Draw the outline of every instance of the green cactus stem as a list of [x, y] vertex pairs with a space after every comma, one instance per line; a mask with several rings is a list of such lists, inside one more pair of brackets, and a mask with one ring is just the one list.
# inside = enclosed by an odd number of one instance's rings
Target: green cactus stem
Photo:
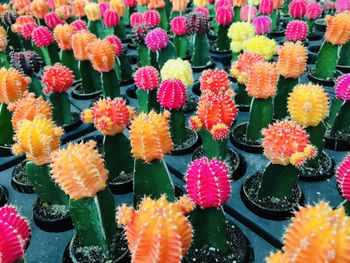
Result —
[[126, 6], [125, 9], [125, 13], [123, 19], [124, 17], [124, 22], [126, 26], [129, 26], [130, 24], [130, 16], [135, 12], [136, 12], [134, 7], [132, 7]]
[[217, 38], [216, 43], [217, 49], [221, 51], [226, 51], [230, 50], [230, 40], [227, 35], [228, 30], [229, 26], [219, 25], [218, 26]]
[[315, 77], [322, 79], [333, 79], [334, 77], [336, 66], [338, 62], [339, 58], [339, 45], [334, 45], [329, 42], [325, 41], [324, 41], [320, 49], [318, 54], [316, 64], [315, 71], [314, 73]]
[[202, 141], [203, 155], [209, 158], [209, 159], [216, 158], [220, 160], [225, 160], [228, 150], [227, 146], [228, 140], [227, 138], [223, 140], [215, 140], [209, 131], [203, 128], [199, 131]]
[[241, 7], [239, 6], [234, 6], [234, 22], [239, 22], [241, 21], [240, 14]]
[[10, 66], [9, 59], [8, 61], [8, 56], [6, 52], [0, 52], [0, 67], [2, 67], [9, 68]]
[[114, 35], [115, 35], [123, 42], [127, 40], [127, 37], [125, 29], [124, 18], [122, 17], [120, 17], [120, 20], [117, 26], [114, 27]]
[[232, 57], [231, 64], [237, 61], [238, 60], [238, 56], [242, 53], [240, 52], [232, 52]]
[[148, 10], [148, 9], [147, 5], [137, 5], [137, 12], [143, 13]]
[[54, 181], [51, 177], [50, 173], [50, 169], [48, 164], [39, 166], [34, 163], [30, 161], [27, 161], [26, 166], [26, 174], [28, 178], [32, 184], [34, 188], [35, 192], [42, 201], [48, 202], [52, 204], [64, 205], [68, 205], [69, 199], [68, 197]]
[[276, 164], [269, 163], [265, 169], [263, 173], [261, 182], [260, 187], [258, 191], [258, 197], [259, 199], [271, 197], [282, 199], [283, 198], [290, 198], [293, 193], [293, 189], [297, 182], [298, 174], [298, 169], [290, 164], [285, 166]]
[[129, 139], [122, 133], [111, 136], [104, 136], [103, 144], [104, 146], [104, 153], [105, 165], [109, 172], [109, 179], [112, 180], [120, 175], [123, 171], [127, 173], [133, 172], [134, 166], [134, 160], [131, 156], [131, 149]]
[[350, 216], [350, 202], [348, 201], [343, 201], [345, 202], [341, 205], [345, 208], [346, 215], [347, 213], [347, 216]]
[[134, 189], [136, 201], [137, 205], [141, 201], [144, 196], [149, 196], [153, 199], [158, 199], [161, 195], [166, 194], [168, 201], [175, 201], [175, 194], [174, 185], [165, 162], [164, 160], [155, 160], [150, 163], [146, 163], [142, 160], [137, 160], [136, 158], [134, 169]]
[[175, 35], [174, 38], [174, 44], [176, 48], [176, 54], [178, 58], [185, 58], [187, 56], [188, 42], [186, 35], [182, 36]]
[[108, 256], [113, 242], [113, 238], [117, 230], [117, 227], [115, 219], [115, 202], [112, 194], [108, 188], [99, 192], [94, 197], [88, 198], [84, 198], [77, 200], [69, 200], [69, 207], [70, 213], [80, 244], [84, 246], [98, 246], [103, 249], [106, 256]]
[[82, 80], [82, 89], [85, 95], [86, 94], [90, 94], [95, 92], [101, 90], [102, 83], [101, 82], [101, 74], [93, 69], [91, 62], [89, 60], [85, 61], [80, 61], [79, 66], [81, 76]]
[[271, 22], [271, 32], [277, 32], [279, 29], [280, 14], [280, 10], [278, 9], [274, 9], [271, 15], [270, 14]]
[[262, 135], [261, 131], [262, 129], [267, 127], [272, 121], [273, 113], [272, 98], [264, 99], [253, 98], [251, 104], [246, 134], [246, 138], [252, 140], [261, 139]]
[[315, 20], [309, 19], [311, 20], [307, 20], [308, 30], [308, 36], [309, 36], [313, 33], [314, 21]]
[[17, 51], [22, 50], [23, 46], [22, 40], [20, 36], [16, 33], [12, 32], [12, 31], [10, 28], [8, 31], [9, 45], [11, 45], [13, 49], [13, 50]]
[[159, 113], [160, 111], [160, 105], [157, 99], [157, 90], [143, 90], [137, 89], [136, 92], [138, 102], [139, 108], [138, 106], [139, 112], [149, 113], [152, 109], [153, 110]]
[[166, 12], [167, 17], [171, 17], [170, 16], [172, 9], [172, 4], [170, 0], [165, 0], [165, 8], [164, 8]]
[[171, 10], [170, 17], [169, 21], [170, 19], [170, 21], [174, 18], [180, 16], [184, 15], [183, 14], [183, 12], [182, 12]]
[[107, 97], [114, 98], [119, 97], [121, 96], [120, 89], [119, 81], [116, 73], [114, 69], [108, 72], [103, 72], [102, 75], [102, 85], [103, 95], [106, 99]]
[[326, 125], [322, 122], [320, 122], [317, 126], [313, 127], [307, 127], [306, 129], [307, 133], [308, 131], [310, 143], [317, 148], [317, 154], [315, 158], [311, 159], [308, 160], [305, 166], [308, 167], [316, 167], [318, 163], [318, 161], [324, 149], [325, 143], [324, 139], [324, 135], [326, 130]]
[[162, 68], [163, 66], [168, 60], [176, 58], [176, 50], [174, 44], [170, 41], [169, 41], [166, 47], [156, 52], [156, 61], [157, 59], [158, 68]]
[[329, 126], [331, 126], [332, 127], [336, 118], [337, 114], [339, 111], [343, 103], [343, 101], [335, 97], [332, 100], [330, 108], [329, 116], [328, 121]]
[[238, 105], [250, 105], [251, 103], [252, 98], [247, 93], [245, 85], [241, 83], [237, 83], [237, 89], [235, 90], [236, 94], [235, 99], [235, 103]]
[[199, 33], [193, 35], [191, 40], [192, 42], [192, 53], [191, 55], [192, 65], [196, 67], [206, 66], [207, 65], [211, 62], [209, 52], [209, 44], [208, 39], [206, 33]]
[[41, 47], [41, 52], [38, 54], [42, 55], [42, 58], [46, 65], [49, 66], [53, 66], [55, 63], [60, 61], [58, 52], [58, 48], [56, 44], [55, 43], [45, 47]]
[[122, 81], [128, 81], [132, 79], [132, 69], [130, 64], [129, 59], [125, 52], [121, 52], [123, 53], [119, 56], [121, 57], [116, 57], [115, 66], [115, 71], [117, 75], [118, 79], [119, 79]]
[[140, 66], [146, 66], [151, 64], [150, 59], [150, 52], [146, 45], [144, 44], [140, 44], [137, 46], [137, 50], [139, 59]]
[[169, 25], [167, 12], [166, 11], [166, 7], [162, 8], [159, 8], [155, 10], [160, 14], [160, 25], [159, 25], [162, 29], [167, 30]]
[[344, 45], [342, 46], [340, 52], [340, 56], [339, 60], [338, 65], [343, 66], [345, 66], [350, 67], [350, 41], [349, 41]]
[[289, 95], [293, 90], [293, 89], [299, 82], [299, 78], [286, 78], [281, 75], [280, 75], [278, 80], [277, 87], [277, 93], [274, 99], [274, 118], [277, 119], [283, 119], [289, 115], [288, 109], [287, 107]]
[[336, 116], [333, 126], [331, 128], [331, 136], [334, 136], [338, 133], [350, 134], [350, 102], [348, 101], [344, 101], [337, 115]]
[[34, 93], [36, 97], [40, 97], [40, 96], [44, 97], [43, 89], [40, 78], [37, 74], [34, 73], [31, 77], [31, 83], [29, 85], [29, 89], [28, 87], [29, 92], [30, 92]]
[[73, 123], [74, 121], [73, 115], [71, 111], [71, 107], [70, 103], [69, 94], [65, 92], [61, 92], [63, 93], [51, 93], [49, 96], [49, 100], [52, 105], [53, 109], [53, 119], [56, 124], [56, 125], [61, 126], [69, 125]]
[[203, 209], [198, 206], [192, 211], [190, 219], [192, 226], [194, 230], [193, 242], [193, 246], [198, 249], [207, 249], [211, 247], [218, 249], [222, 252], [225, 252], [229, 249], [226, 228], [227, 228], [225, 215], [224, 215], [222, 207], [216, 208], [207, 208]]
[[177, 110], [171, 110], [170, 125], [170, 129], [172, 141], [175, 143], [173, 144], [178, 144], [185, 141], [186, 139], [186, 130], [185, 126], [186, 122], [186, 117], [184, 112], [181, 108]]
[[23, 47], [25, 50], [33, 50], [33, 48], [32, 41], [30, 40], [22, 39]]
[[104, 26], [101, 19], [96, 21], [89, 21], [88, 24], [88, 28], [90, 32], [94, 34], [98, 37], [100, 38], [104, 38], [105, 34], [104, 30]]
[[61, 50], [61, 64], [64, 66], [68, 67], [73, 73], [76, 81], [77, 80], [81, 78], [80, 71], [78, 66], [78, 62], [74, 57], [73, 51], [71, 50]]
[[13, 143], [13, 139], [14, 133], [11, 121], [12, 117], [12, 114], [8, 109], [6, 104], [0, 104], [0, 145], [10, 145]]

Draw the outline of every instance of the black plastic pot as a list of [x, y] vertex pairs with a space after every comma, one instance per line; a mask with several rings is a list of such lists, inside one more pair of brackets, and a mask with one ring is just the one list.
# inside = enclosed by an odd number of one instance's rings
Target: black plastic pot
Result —
[[184, 111], [185, 113], [189, 113], [194, 111], [196, 109], [198, 100], [196, 96], [192, 94], [188, 94], [187, 96], [187, 100], [185, 105], [184, 107]]
[[194, 83], [192, 87], [192, 93], [198, 96], [199, 97], [200, 97], [202, 92], [201, 93], [200, 86], [200, 82], [198, 81]]
[[250, 141], [246, 140], [246, 134], [247, 122], [244, 122], [239, 124], [233, 128], [230, 134], [230, 139], [232, 144], [238, 148], [244, 151], [251, 153], [261, 153], [263, 152], [263, 148], [260, 141]]
[[333, 159], [329, 157], [329, 156], [326, 152], [322, 152], [317, 167], [313, 168], [314, 167], [302, 167], [300, 170], [299, 179], [306, 181], [319, 181], [327, 179], [334, 175], [335, 170], [334, 169], [335, 163]]
[[120, 81], [120, 85], [121, 87], [130, 85], [134, 83], [134, 79], [132, 78], [128, 80], [122, 80]]
[[2, 185], [0, 183], [0, 207], [4, 206], [7, 203], [8, 199], [8, 192], [6, 188]]
[[232, 57], [232, 53], [230, 50], [224, 51], [220, 51], [216, 49], [216, 45], [214, 45], [210, 50], [210, 54], [212, 59], [215, 61], [222, 63], [224, 65], [230, 65], [231, 63]]
[[203, 70], [215, 68], [216, 64], [211, 61], [206, 65], [202, 66], [194, 66], [192, 65], [193, 72], [197, 73], [200, 72], [205, 71]]
[[317, 55], [319, 51], [321, 46], [318, 44], [314, 45], [309, 45], [308, 48], [308, 54], [307, 63], [310, 64], [315, 64], [315, 63], [317, 59]]
[[324, 18], [319, 18], [321, 19], [316, 19], [314, 24], [316, 29], [321, 32], [325, 32], [326, 30], [326, 22]]
[[337, 67], [337, 71], [338, 70], [344, 73], [350, 73], [350, 66], [347, 66], [337, 65], [336, 69]]
[[285, 33], [285, 32], [284, 30], [280, 30], [278, 31], [270, 32], [269, 35], [270, 38], [276, 38], [283, 37]]
[[126, 95], [129, 97], [133, 99], [137, 99], [136, 90], [136, 85], [131, 85], [133, 86], [128, 87], [126, 91]]
[[183, 143], [183, 146], [177, 145], [175, 143], [174, 147], [173, 151], [172, 149], [171, 155], [179, 156], [180, 155], [185, 155], [190, 153], [195, 149], [201, 144], [199, 137], [199, 135], [194, 131], [188, 128], [186, 128], [187, 139], [185, 143]]
[[350, 135], [339, 137], [341, 136], [332, 136], [330, 135], [330, 131], [328, 130], [325, 134], [324, 139], [325, 137], [325, 148], [328, 149], [336, 151], [350, 151]]
[[43, 206], [44, 203], [38, 199], [37, 199], [33, 206], [33, 220], [37, 227], [38, 227], [42, 230], [48, 232], [62, 232], [67, 231], [74, 228], [69, 213], [64, 214], [55, 216], [45, 214], [45, 213], [40, 212], [44, 207], [45, 209], [50, 206], [52, 207], [52, 205], [45, 203], [47, 205]]
[[93, 92], [94, 93], [84, 94], [78, 91], [81, 89], [81, 83], [77, 84], [79, 85], [76, 85], [74, 89], [73, 89], [71, 94], [73, 98], [81, 100], [88, 100], [93, 99], [98, 97], [102, 94], [102, 90]]
[[109, 181], [108, 183], [108, 187], [111, 191], [112, 193], [116, 195], [120, 195], [130, 193], [133, 191], [133, 179], [129, 179], [124, 181], [119, 182]]
[[316, 84], [318, 84], [324, 86], [333, 87], [338, 76], [340, 76], [342, 73], [338, 70], [336, 70], [335, 75], [333, 79], [326, 79], [318, 78], [315, 76], [314, 75], [314, 71], [310, 69], [307, 76], [310, 81]]
[[0, 157], [12, 156], [10, 155], [12, 155], [11, 146], [6, 146], [0, 145]]
[[317, 41], [323, 39], [323, 34], [319, 33], [312, 32], [308, 37], [309, 40], [312, 41]]
[[[292, 216], [294, 211], [296, 211], [301, 204], [303, 203], [304, 197], [299, 185], [296, 185], [294, 189], [294, 193], [289, 203], [284, 205], [283, 207], [275, 202], [274, 203], [270, 202], [267, 206], [267, 200], [264, 204], [257, 202], [257, 193], [261, 182], [262, 172], [257, 172], [244, 180], [241, 190], [241, 197], [245, 205], [253, 212], [258, 216], [273, 220], [284, 220]], [[253, 198], [254, 193], [256, 197]]]
[[35, 193], [33, 185], [30, 183], [29, 179], [26, 178], [25, 166], [27, 161], [25, 160], [24, 160], [15, 167], [12, 172], [11, 183], [12, 187], [18, 192], [22, 193], [31, 194]]
[[80, 114], [78, 112], [74, 112], [72, 113], [74, 121], [72, 124], [68, 125], [63, 125], [63, 128], [66, 133], [74, 130], [80, 126], [81, 124], [82, 126], [82, 121], [80, 117]]

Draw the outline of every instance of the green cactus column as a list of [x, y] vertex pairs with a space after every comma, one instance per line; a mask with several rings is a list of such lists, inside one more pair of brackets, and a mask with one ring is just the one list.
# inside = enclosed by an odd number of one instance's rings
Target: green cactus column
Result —
[[152, 109], [153, 110], [159, 113], [160, 111], [160, 105], [157, 98], [157, 90], [145, 90], [137, 89], [136, 92], [138, 103], [139, 107], [138, 108], [139, 112], [149, 113]]
[[12, 118], [12, 114], [8, 109], [6, 104], [0, 104], [0, 145], [10, 145], [13, 143], [13, 139], [14, 133], [11, 120]]
[[230, 40], [227, 35], [228, 30], [229, 26], [219, 25], [218, 24], [217, 40], [216, 42], [218, 50], [223, 51], [231, 50], [230, 49]]
[[133, 72], [129, 61], [129, 57], [127, 56], [125, 52], [121, 52], [123, 53], [116, 59], [116, 67], [120, 66], [119, 67], [120, 77], [118, 75], [118, 79], [119, 79], [122, 81], [127, 81], [132, 79], [132, 76]]
[[332, 127], [336, 118], [337, 115], [343, 103], [343, 101], [335, 97], [332, 100], [331, 104], [330, 109], [328, 120], [329, 126], [331, 126]]
[[103, 95], [106, 99], [107, 97], [114, 98], [119, 97], [121, 96], [119, 82], [117, 75], [114, 69], [108, 72], [103, 72], [102, 75], [102, 85]]
[[90, 32], [94, 34], [100, 38], [103, 38], [105, 36], [104, 27], [104, 26], [101, 20], [93, 21], [90, 20], [88, 23], [88, 28]]
[[317, 57], [316, 66], [314, 73], [315, 77], [322, 79], [333, 79], [334, 77], [336, 67], [338, 63], [339, 57], [339, 45], [334, 45], [326, 41], [324, 41], [320, 49]]
[[192, 48], [191, 61], [193, 66], [195, 67], [199, 67], [208, 65], [210, 63], [209, 46], [208, 39], [206, 33], [197, 33], [199, 34], [194, 34], [192, 37]]
[[118, 36], [121, 41], [123, 42], [128, 39], [126, 34], [124, 22], [124, 18], [122, 17], [120, 17], [120, 20], [117, 26], [114, 27], [114, 35]]
[[30, 92], [34, 93], [36, 97], [40, 97], [40, 96], [44, 97], [43, 88], [42, 86], [40, 77], [36, 74], [34, 73], [31, 77], [31, 83], [30, 83], [28, 88], [29, 92]]
[[80, 61], [79, 67], [82, 80], [82, 88], [84, 92], [84, 94], [90, 94], [101, 90], [102, 85], [101, 78], [101, 74], [93, 69], [91, 62], [87, 60], [88, 61]]
[[160, 15], [160, 25], [159, 25], [162, 29], [167, 30], [169, 25], [167, 11], [166, 13], [166, 8], [160, 8], [156, 9], [157, 11]]
[[307, 127], [306, 130], [308, 132], [309, 136], [310, 144], [311, 144], [317, 148], [317, 154], [314, 159], [309, 159], [306, 164], [306, 167], [316, 167], [318, 163], [319, 158], [323, 151], [325, 146], [324, 135], [326, 131], [326, 127], [324, 123], [320, 122], [317, 126], [313, 127]]
[[67, 67], [71, 70], [73, 71], [75, 79], [76, 80], [80, 79], [81, 77], [78, 65], [78, 61], [74, 58], [73, 51], [71, 50], [62, 50], [61, 53], [61, 64]]
[[158, 68], [162, 68], [165, 63], [169, 60], [171, 59], [175, 59], [177, 57], [176, 54], [176, 50], [174, 45], [170, 40], [165, 48], [160, 50], [156, 52]]
[[279, 9], [274, 9], [271, 15], [270, 14], [271, 22], [271, 32], [275, 32], [279, 30], [280, 11]]
[[57, 45], [54, 43], [46, 47], [42, 47], [40, 48], [41, 52], [37, 53], [41, 55], [43, 60], [47, 66], [52, 66], [56, 63], [60, 61], [58, 49]]
[[349, 215], [350, 217], [350, 202], [348, 201], [344, 201], [344, 203], [342, 204], [345, 209], [345, 211], [348, 217]]
[[143, 66], [151, 65], [150, 58], [150, 51], [145, 44], [139, 44], [137, 47], [137, 49], [139, 60], [140, 65]]
[[338, 63], [338, 65], [343, 66], [350, 67], [350, 42], [349, 40], [346, 44], [341, 47], [340, 53], [340, 57]]
[[71, 111], [71, 107], [70, 103], [69, 94], [65, 92], [61, 92], [63, 93], [52, 93], [49, 95], [49, 99], [53, 107], [53, 120], [55, 121], [56, 125], [60, 126], [69, 125], [73, 123], [74, 121], [73, 115]]
[[331, 128], [331, 136], [334, 136], [338, 133], [350, 134], [350, 102], [348, 101], [344, 101], [338, 113], [335, 118], [333, 126]]
[[283, 119], [289, 115], [288, 108], [287, 109], [289, 95], [293, 90], [293, 89], [299, 82], [299, 78], [286, 78], [281, 75], [280, 75], [278, 80], [277, 87], [277, 93], [274, 99], [274, 118], [277, 119]]
[[174, 44], [176, 48], [176, 54], [178, 58], [185, 58], [187, 56], [188, 42], [186, 35], [182, 36], [176, 35], [174, 37]]
[[181, 109], [177, 110], [171, 110], [170, 125], [170, 129], [172, 141], [175, 143], [173, 144], [178, 144], [184, 141], [185, 141], [186, 137], [186, 127], [185, 129], [186, 117], [184, 111]]
[[234, 9], [234, 22], [239, 22], [241, 21], [240, 14], [241, 7], [239, 6], [235, 6]]
[[209, 131], [203, 128], [199, 131], [202, 141], [203, 155], [209, 158], [209, 159], [216, 158], [220, 160], [224, 160], [226, 158], [228, 150], [227, 146], [228, 140], [229, 139], [219, 140], [215, 140]]
[[6, 51], [4, 52], [0, 52], [0, 67], [2, 67], [9, 68], [10, 66], [10, 65], [7, 52]]
[[239, 105], [250, 105], [252, 100], [253, 99], [249, 96], [248, 96], [245, 85], [238, 82], [237, 83], [237, 88], [235, 92], [236, 92], [235, 98], [234, 99], [236, 104]]

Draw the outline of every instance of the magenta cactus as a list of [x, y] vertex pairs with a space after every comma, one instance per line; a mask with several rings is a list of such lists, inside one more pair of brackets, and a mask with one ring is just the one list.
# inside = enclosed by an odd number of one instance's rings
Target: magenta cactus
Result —
[[85, 21], [81, 20], [77, 20], [73, 21], [70, 25], [72, 26], [75, 33], [80, 31], [85, 30], [87, 29], [87, 25]]
[[350, 201], [350, 155], [347, 155], [344, 161], [341, 163], [340, 164], [337, 169], [337, 180], [341, 190], [343, 196], [346, 201]]
[[203, 15], [207, 17], [209, 16], [209, 12], [207, 8], [203, 7], [196, 7], [194, 10], [194, 12], [203, 14]]
[[157, 11], [153, 10], [148, 10], [144, 13], [143, 18], [144, 22], [152, 27], [156, 27], [159, 26], [161, 19], [160, 15]]
[[301, 41], [305, 39], [307, 35], [308, 31], [308, 26], [306, 22], [299, 20], [295, 20], [290, 22], [287, 24], [285, 35], [286, 39], [290, 41]]
[[273, 10], [273, 0], [261, 0], [259, 7], [259, 12], [264, 15], [268, 15], [272, 14]]
[[22, 28], [20, 34], [21, 32], [22, 37], [26, 40], [30, 40], [32, 37], [32, 33], [34, 29], [38, 27], [39, 26], [35, 23], [29, 23], [25, 24]]
[[294, 0], [289, 4], [289, 8], [290, 14], [294, 19], [299, 19], [305, 16], [307, 7], [307, 1], [305, 0]]
[[7, 263], [16, 262], [17, 260], [21, 260], [24, 256], [25, 250], [31, 235], [30, 230], [29, 224], [25, 218], [20, 216], [15, 208], [11, 206], [5, 206], [0, 209], [0, 237], [1, 235], [0, 244], [0, 262]]
[[226, 164], [220, 161], [214, 159], [210, 160], [205, 157], [193, 161], [189, 166], [186, 175], [186, 187], [189, 195], [192, 200], [198, 205], [202, 208], [207, 208], [212, 207], [216, 208], [221, 206], [229, 199], [231, 191], [229, 179], [228, 174], [228, 168]]
[[115, 52], [117, 57], [118, 57], [122, 54], [123, 50], [122, 42], [117, 36], [113, 35], [110, 35], [104, 38], [111, 43], [115, 48]]
[[100, 12], [102, 17], [103, 17], [106, 11], [109, 10], [110, 10], [110, 6], [108, 2], [103, 2], [99, 3]]
[[233, 8], [230, 6], [232, 5], [222, 5], [218, 7], [217, 6], [216, 16], [216, 20], [219, 25], [227, 26], [230, 25], [233, 19], [234, 13]]
[[118, 13], [114, 10], [108, 9], [110, 10], [106, 10], [104, 14], [103, 19], [104, 24], [108, 27], [114, 27], [118, 26], [118, 25], [120, 21], [120, 17]]
[[135, 7], [137, 2], [135, 1], [137, 0], [125, 0], [124, 2], [125, 6], [132, 8]]
[[346, 11], [350, 11], [350, 0], [337, 0], [335, 4], [336, 11], [339, 13], [346, 12]]
[[230, 0], [218, 0], [217, 2], [216, 0], [215, 7], [215, 11], [217, 11], [219, 7], [224, 6], [228, 6], [232, 5], [232, 1]]
[[322, 7], [320, 3], [315, 2], [311, 2], [307, 4], [307, 6], [305, 16], [308, 20], [314, 20], [318, 18], [322, 15]]
[[140, 68], [135, 72], [134, 77], [135, 84], [138, 89], [143, 90], [154, 90], [158, 88], [159, 82], [159, 74], [155, 67], [150, 66], [146, 66]]
[[151, 51], [155, 52], [160, 50], [166, 47], [168, 43], [169, 39], [167, 34], [166, 31], [160, 28], [157, 28], [152, 30], [146, 35], [145, 42], [147, 46]]
[[52, 33], [47, 27], [41, 26], [37, 26], [32, 32], [32, 39], [35, 44], [39, 47], [46, 47], [54, 43], [54, 38]]
[[176, 35], [181, 36], [187, 34], [187, 31], [186, 20], [184, 16], [180, 16], [173, 18], [170, 23], [172, 32]]
[[47, 13], [44, 18], [46, 24], [49, 28], [53, 29], [59, 24], [64, 24], [65, 22], [59, 18], [59, 17], [56, 13], [52, 12], [48, 13]]
[[257, 35], [264, 35], [270, 33], [271, 29], [271, 28], [272, 23], [270, 17], [266, 16], [258, 16], [260, 17], [256, 17], [253, 21], [253, 24], [255, 28], [255, 31]]
[[[255, 6], [251, 5], [246, 5], [242, 7], [241, 6], [240, 15], [241, 20], [247, 22], [251, 22], [255, 18], [257, 14], [257, 10]], [[248, 21], [248, 20], [249, 10], [250, 12], [250, 21]]]
[[185, 105], [187, 97], [186, 88], [182, 81], [178, 79], [169, 79], [162, 81], [159, 88], [157, 96], [159, 102], [162, 107], [170, 110], [174, 110], [182, 108]]
[[350, 101], [350, 72], [349, 74], [345, 74], [343, 75], [337, 79], [335, 87], [336, 97], [341, 100], [346, 101]]
[[138, 24], [142, 24], [144, 22], [144, 18], [142, 13], [138, 12], [135, 12], [131, 14], [130, 19], [130, 23], [131, 27], [133, 27]]

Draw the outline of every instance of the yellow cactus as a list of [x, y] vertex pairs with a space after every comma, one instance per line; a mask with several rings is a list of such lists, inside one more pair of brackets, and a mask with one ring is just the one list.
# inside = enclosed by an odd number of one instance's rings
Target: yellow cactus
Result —
[[231, 45], [230, 47], [232, 52], [238, 53], [243, 49], [245, 41], [255, 36], [255, 30], [254, 26], [250, 23], [246, 22], [235, 22], [230, 26], [228, 32], [228, 36], [231, 40]]
[[4, 51], [5, 49], [6, 51], [7, 43], [7, 34], [5, 30], [1, 25], [0, 28], [0, 52]]
[[12, 149], [15, 155], [19, 155], [25, 153], [27, 159], [33, 162], [38, 166], [50, 163], [50, 153], [58, 149], [60, 145], [60, 138], [63, 133], [63, 129], [56, 126], [52, 120], [41, 117], [36, 117], [32, 120], [24, 120], [19, 123], [16, 132], [14, 140], [17, 143], [13, 145]]
[[328, 113], [329, 104], [327, 95], [322, 86], [311, 84], [302, 84], [295, 87], [291, 93], [288, 102], [288, 109], [291, 115], [291, 118], [300, 125], [306, 127], [312, 126], [316, 126], [327, 117]]
[[121, 17], [123, 17], [125, 13], [125, 5], [123, 0], [112, 0], [109, 2], [110, 6], [111, 9], [116, 11]]
[[194, 6], [199, 7], [207, 7], [208, 3], [209, 3], [208, 0], [194, 0], [193, 2]]
[[167, 61], [164, 65], [161, 70], [161, 76], [162, 80], [173, 79], [178, 79], [182, 81], [186, 87], [190, 87], [192, 86], [194, 81], [193, 77], [193, 73], [191, 65], [187, 60], [183, 60], [180, 58], [176, 58], [178, 59], [171, 59]]
[[89, 21], [96, 21], [101, 19], [101, 14], [99, 6], [97, 3], [88, 3], [84, 8], [85, 13]]
[[276, 52], [276, 43], [274, 40], [262, 35], [260, 35], [249, 39], [248, 40], [244, 42], [244, 46], [243, 48], [244, 52], [247, 52], [256, 53], [264, 57], [266, 61], [267, 60], [270, 60], [272, 57]]
[[101, 156], [95, 148], [96, 146], [96, 141], [90, 141], [86, 143], [82, 142], [78, 144], [69, 144], [67, 148], [53, 152], [51, 155], [52, 161], [51, 169], [52, 173], [52, 177], [55, 181], [70, 198], [76, 200], [87, 197], [94, 197], [97, 192], [105, 189], [108, 176], [108, 172], [104, 166], [104, 161]]

